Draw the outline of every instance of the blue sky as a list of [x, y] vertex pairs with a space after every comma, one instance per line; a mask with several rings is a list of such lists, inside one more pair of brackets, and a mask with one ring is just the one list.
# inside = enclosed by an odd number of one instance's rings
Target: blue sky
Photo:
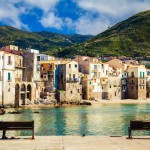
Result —
[[30, 31], [48, 31], [61, 33], [66, 34], [90, 34], [95, 35], [102, 32], [108, 28], [108, 27], [113, 25], [120, 21], [121, 21], [139, 12], [150, 9], [150, 0], [0, 0], [0, 25], [9, 25], [18, 28]]

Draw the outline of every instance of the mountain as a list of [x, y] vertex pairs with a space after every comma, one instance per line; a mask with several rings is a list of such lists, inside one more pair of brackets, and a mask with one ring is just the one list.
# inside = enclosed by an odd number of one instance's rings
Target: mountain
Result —
[[93, 36], [89, 35], [81, 35], [77, 34], [71, 35], [65, 35], [56, 33], [41, 31], [43, 32], [30, 32], [18, 29], [13, 27], [7, 26], [0, 26], [0, 47], [12, 44], [15, 45], [16, 45], [23, 49], [27, 48], [30, 46], [35, 49], [38, 49], [42, 51], [48, 51], [50, 55], [65, 47], [71, 46], [85, 41], [86, 40], [91, 38]]
[[69, 57], [73, 55], [79, 54], [93, 56], [99, 56], [103, 55], [108, 56], [109, 55], [119, 56], [123, 55], [135, 57], [138, 56], [143, 56], [150, 55], [150, 10], [149, 10], [137, 14], [131, 17], [126, 20], [119, 23], [109, 28], [105, 31], [102, 33], [97, 35], [85, 42], [74, 46], [69, 47], [71, 48], [66, 48], [61, 51], [57, 54], [60, 57], [68, 56]]

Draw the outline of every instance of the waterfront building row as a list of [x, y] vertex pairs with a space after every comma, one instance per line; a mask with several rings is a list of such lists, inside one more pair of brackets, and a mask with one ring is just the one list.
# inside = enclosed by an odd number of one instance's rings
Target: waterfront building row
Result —
[[59, 102], [64, 102], [64, 101], [68, 103], [79, 102], [83, 99], [96, 100], [110, 100], [133, 99], [145, 99], [150, 97], [150, 77], [149, 70], [143, 65], [138, 64], [138, 62], [134, 60], [128, 60], [122, 61], [115, 58], [103, 64], [98, 58], [93, 57], [81, 56], [77, 56], [73, 59], [57, 59], [53, 57], [44, 54], [40, 54], [38, 50], [35, 50], [30, 48], [25, 52], [18, 50], [18, 47], [12, 45], [3, 48], [0, 51], [0, 104], [3, 105], [11, 104], [17, 106], [24, 104], [33, 104], [35, 100], [45, 99], [52, 100], [56, 99]]

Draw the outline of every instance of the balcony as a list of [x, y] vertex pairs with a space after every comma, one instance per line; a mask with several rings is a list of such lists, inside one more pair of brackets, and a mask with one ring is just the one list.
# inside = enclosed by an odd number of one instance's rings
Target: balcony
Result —
[[66, 81], [68, 83], [74, 83], [79, 82], [79, 79], [77, 78], [67, 78]]
[[143, 83], [140, 83], [139, 86], [145, 86], [147, 84]]
[[98, 68], [95, 68], [92, 70], [92, 74], [94, 72], [98, 72]]
[[15, 65], [15, 68], [23, 69], [27, 68], [19, 65]]
[[15, 78], [16, 83], [17, 82], [21, 82], [22, 81], [21, 78]]

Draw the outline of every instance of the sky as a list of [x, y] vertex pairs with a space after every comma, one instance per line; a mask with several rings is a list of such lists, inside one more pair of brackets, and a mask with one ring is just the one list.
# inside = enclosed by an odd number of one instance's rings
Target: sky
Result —
[[7, 25], [15, 27], [21, 29], [34, 32], [44, 31], [48, 31], [60, 33], [65, 34], [81, 34], [85, 35], [89, 34], [91, 35], [95, 35], [104, 31], [109, 27], [114, 25], [119, 22], [139, 12], [146, 10], [150, 10], [150, 0], [0, 0], [0, 25]]

